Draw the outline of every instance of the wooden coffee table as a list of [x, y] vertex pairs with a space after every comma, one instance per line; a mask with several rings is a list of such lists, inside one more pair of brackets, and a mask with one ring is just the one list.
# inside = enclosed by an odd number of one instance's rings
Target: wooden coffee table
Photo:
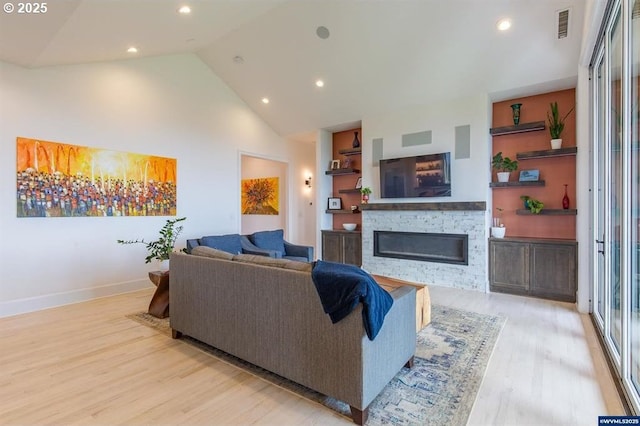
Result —
[[416, 332], [419, 331], [430, 323], [431, 319], [431, 314], [430, 297], [427, 285], [387, 277], [379, 275], [372, 274], [372, 276], [381, 287], [388, 291], [392, 291], [398, 287], [409, 286], [416, 288]]
[[149, 277], [152, 283], [157, 286], [156, 290], [150, 302], [149, 306], [148, 313], [158, 318], [165, 318], [169, 316], [169, 271], [153, 271], [149, 273]]

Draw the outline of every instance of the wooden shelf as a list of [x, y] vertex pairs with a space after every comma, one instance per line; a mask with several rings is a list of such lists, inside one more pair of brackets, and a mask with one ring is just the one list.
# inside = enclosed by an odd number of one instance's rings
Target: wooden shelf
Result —
[[357, 214], [362, 212], [359, 210], [355, 210], [355, 211], [343, 209], [339, 210], [332, 210], [328, 209], [324, 211], [326, 212], [324, 213], [331, 214]]
[[356, 174], [360, 173], [360, 170], [356, 169], [348, 168], [343, 168], [341, 169], [331, 170], [325, 171], [326, 176], [327, 175], [343, 175]]
[[540, 158], [558, 157], [565, 156], [573, 156], [577, 154], [577, 147], [569, 147], [565, 148], [547, 150], [535, 151], [521, 152], [516, 154], [517, 160], [522, 160]]
[[516, 210], [516, 215], [563, 215], [561, 216], [573, 215], [573, 216], [577, 215], [577, 209], [547, 209], [543, 208], [540, 212], [536, 214], [532, 213], [529, 209], [520, 209]]
[[360, 155], [361, 153], [361, 148], [352, 148], [348, 149], [341, 149], [337, 152], [339, 152], [339, 154], [347, 156], [356, 155]]
[[341, 194], [350, 194], [355, 193], [360, 194], [361, 190], [356, 188], [351, 188], [353, 189], [340, 189], [338, 192]]
[[540, 180], [538, 181], [530, 181], [498, 182], [491, 182], [490, 185], [491, 188], [499, 188], [522, 187], [545, 186], [545, 180]]
[[525, 123], [517, 125], [493, 128], [490, 129], [490, 134], [493, 136], [497, 136], [527, 132], [545, 130], [545, 121], [539, 121], [537, 122]]

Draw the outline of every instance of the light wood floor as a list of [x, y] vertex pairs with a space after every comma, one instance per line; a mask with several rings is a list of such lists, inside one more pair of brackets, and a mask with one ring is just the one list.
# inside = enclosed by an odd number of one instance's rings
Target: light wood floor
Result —
[[[288, 425], [349, 425], [350, 420], [221, 362], [178, 340], [173, 340], [124, 317], [128, 314], [145, 309], [152, 293], [150, 289], [133, 293], [8, 318], [0, 319], [0, 424], [7, 425], [117, 425], [227, 425], [259, 424]], [[623, 411], [588, 315], [578, 315], [572, 305], [514, 296], [481, 293], [430, 286], [432, 302], [506, 317], [507, 321], [496, 346], [468, 425], [596, 425], [598, 415], [620, 415]]]

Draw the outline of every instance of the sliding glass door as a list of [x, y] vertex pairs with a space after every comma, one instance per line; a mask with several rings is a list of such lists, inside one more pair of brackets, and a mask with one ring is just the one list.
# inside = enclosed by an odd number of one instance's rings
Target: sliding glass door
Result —
[[611, 0], [609, 6], [609, 11], [591, 68], [592, 82], [592, 170], [593, 242], [592, 246], [593, 272], [593, 315], [603, 337], [608, 354], [615, 368], [622, 386], [635, 413], [640, 413], [640, 243], [640, 166], [639, 149], [640, 129], [639, 96], [640, 74], [640, 0]]
[[631, 115], [630, 126], [630, 205], [631, 209], [630, 216], [630, 283], [631, 287], [630, 292], [631, 304], [629, 325], [630, 343], [630, 381], [637, 397], [640, 392], [640, 242], [639, 238], [640, 230], [640, 0], [635, 0], [631, 9], [630, 42], [630, 50], [631, 54], [630, 61], [630, 111]]

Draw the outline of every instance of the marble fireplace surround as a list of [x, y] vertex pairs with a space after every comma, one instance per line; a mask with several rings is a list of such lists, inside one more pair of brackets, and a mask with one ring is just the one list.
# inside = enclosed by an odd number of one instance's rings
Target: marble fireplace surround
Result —
[[[486, 202], [472, 202], [399, 203], [373, 203], [362, 205], [362, 266], [367, 272], [420, 283], [482, 291], [486, 291], [488, 280], [488, 223]], [[374, 256], [374, 242], [373, 231], [418, 232], [431, 233], [468, 234], [468, 265], [461, 265]]]

